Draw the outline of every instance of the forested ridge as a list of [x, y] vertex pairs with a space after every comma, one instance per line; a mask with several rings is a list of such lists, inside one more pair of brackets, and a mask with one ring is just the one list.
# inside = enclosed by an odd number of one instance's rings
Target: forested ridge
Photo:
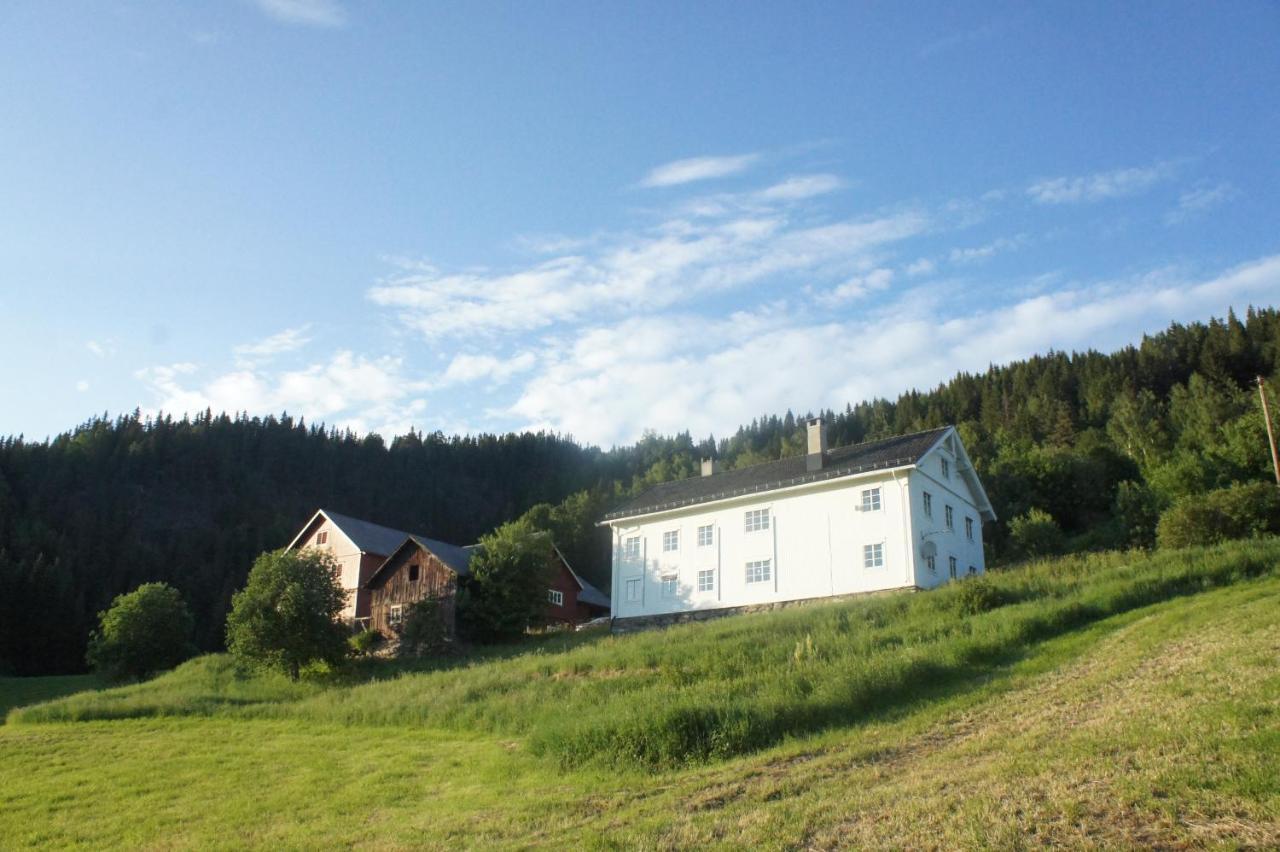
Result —
[[[605, 451], [550, 433], [464, 436], [413, 433], [389, 440], [343, 432], [284, 416], [265, 418], [206, 413], [193, 418], [145, 418], [135, 414], [93, 419], [47, 442], [0, 438], [0, 667], [24, 674], [81, 669], [86, 639], [95, 617], [115, 596], [148, 581], [163, 580], [180, 589], [192, 606], [201, 648], [220, 647], [228, 603], [258, 552], [283, 546], [319, 506], [461, 544], [525, 512], [556, 536], [572, 562], [602, 587], [608, 587], [608, 540], [592, 525], [610, 506], [656, 482], [696, 474], [699, 457], [715, 455], [732, 468], [804, 452], [804, 415], [762, 416], [727, 438], [646, 435], [635, 444]], [[1252, 308], [1244, 315], [1172, 327], [1114, 353], [1053, 353], [956, 377], [936, 389], [824, 411], [833, 447], [956, 423], [1001, 520], [986, 528], [989, 561], [1015, 556], [1008, 522], [1034, 509], [1049, 513], [1061, 530], [1063, 550], [1151, 545], [1159, 511], [1187, 495], [1270, 477], [1270, 460], [1253, 377], [1280, 379], [1280, 311]]]

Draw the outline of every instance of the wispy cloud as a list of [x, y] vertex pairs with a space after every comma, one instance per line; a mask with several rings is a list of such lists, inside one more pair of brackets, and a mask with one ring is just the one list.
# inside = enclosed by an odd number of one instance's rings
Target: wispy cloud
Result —
[[347, 21], [345, 10], [336, 0], [253, 0], [254, 4], [262, 11], [276, 20], [286, 24], [326, 28], [335, 28], [344, 26]]
[[874, 292], [888, 288], [894, 277], [893, 270], [886, 268], [877, 268], [863, 275], [857, 275], [840, 284], [832, 290], [820, 293], [816, 296], [819, 304], [830, 307], [860, 299]]
[[970, 264], [986, 260], [998, 254], [1015, 250], [1026, 241], [1025, 235], [1019, 235], [1018, 237], [1010, 238], [1001, 237], [983, 245], [974, 247], [952, 249], [949, 255], [949, 260], [955, 264]]
[[845, 183], [838, 177], [831, 174], [809, 174], [790, 177], [759, 192], [758, 197], [764, 201], [799, 201], [835, 191], [841, 188]]
[[728, 176], [742, 172], [755, 163], [759, 158], [758, 154], [751, 153], [731, 156], [709, 156], [684, 159], [664, 164], [652, 169], [640, 184], [645, 187], [665, 187], [681, 185], [693, 182]]
[[945, 52], [963, 45], [987, 40], [997, 35], [1000, 31], [1000, 27], [995, 21], [973, 28], [959, 31], [946, 35], [927, 43], [920, 48], [917, 55], [923, 59]]
[[526, 351], [509, 358], [499, 358], [492, 355], [480, 354], [459, 354], [454, 356], [445, 371], [437, 387], [442, 387], [455, 384], [466, 384], [482, 380], [486, 380], [495, 385], [503, 384], [516, 375], [532, 369], [536, 362], [536, 356], [531, 352]]
[[1171, 163], [1158, 163], [1152, 166], [1101, 172], [1085, 176], [1048, 178], [1036, 181], [1027, 188], [1027, 193], [1035, 202], [1043, 204], [1056, 204], [1092, 202], [1134, 195], [1144, 191], [1158, 183], [1172, 177], [1174, 169]]
[[920, 258], [906, 266], [905, 271], [908, 276], [915, 277], [929, 275], [936, 271], [936, 263], [932, 260], [928, 258]]
[[1198, 217], [1210, 210], [1236, 197], [1240, 193], [1232, 184], [1223, 182], [1212, 186], [1203, 186], [1195, 188], [1181, 194], [1176, 208], [1168, 212], [1164, 217], [1166, 224], [1173, 225], [1181, 224]]
[[234, 347], [233, 352], [238, 362], [251, 362], [269, 359], [280, 354], [296, 351], [306, 346], [312, 339], [307, 335], [310, 325], [305, 325], [295, 328], [289, 328], [258, 341]]
[[85, 346], [95, 357], [102, 359], [114, 356], [117, 350], [115, 341], [108, 339], [103, 341], [91, 340], [87, 340]]

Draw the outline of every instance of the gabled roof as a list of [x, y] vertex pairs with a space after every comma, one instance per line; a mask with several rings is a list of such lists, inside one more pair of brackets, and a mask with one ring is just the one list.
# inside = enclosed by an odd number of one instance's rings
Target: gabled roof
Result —
[[402, 554], [415, 548], [421, 549], [435, 556], [446, 567], [459, 576], [467, 576], [469, 572], [469, 562], [476, 546], [463, 547], [413, 534], [408, 534], [366, 581], [364, 587], [371, 588], [374, 582], [398, 565]]
[[656, 485], [617, 509], [605, 515], [607, 521], [642, 515], [744, 495], [763, 492], [862, 473], [913, 465], [953, 427], [947, 426], [921, 432], [832, 449], [825, 454], [822, 468], [816, 471], [808, 471], [806, 455], [800, 455], [707, 476], [697, 476]]
[[607, 609], [611, 607], [611, 600], [594, 586], [579, 575], [571, 566], [560, 550], [553, 543], [553, 548], [563, 564], [579, 587], [578, 601]]
[[405, 532], [347, 516], [329, 510], [319, 509], [290, 543], [286, 549], [291, 549], [307, 536], [309, 532], [321, 518], [327, 519], [335, 526], [363, 553], [384, 556], [391, 554], [411, 533]]

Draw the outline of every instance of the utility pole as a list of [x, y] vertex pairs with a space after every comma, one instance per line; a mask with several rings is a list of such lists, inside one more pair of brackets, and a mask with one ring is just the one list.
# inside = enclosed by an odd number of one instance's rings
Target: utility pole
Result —
[[1273, 464], [1273, 469], [1278, 487], [1280, 485], [1280, 458], [1277, 454], [1277, 447], [1274, 435], [1266, 396], [1264, 378], [1259, 374], [1256, 378], [1259, 390], [1267, 432], [1269, 447]]

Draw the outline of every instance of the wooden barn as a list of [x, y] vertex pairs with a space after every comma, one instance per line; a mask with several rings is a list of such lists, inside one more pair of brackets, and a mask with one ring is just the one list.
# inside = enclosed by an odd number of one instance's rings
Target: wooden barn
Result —
[[556, 573], [548, 592], [548, 603], [547, 616], [549, 621], [573, 626], [603, 616], [609, 616], [610, 599], [574, 571], [558, 548], [554, 548], [554, 558], [556, 565]]

